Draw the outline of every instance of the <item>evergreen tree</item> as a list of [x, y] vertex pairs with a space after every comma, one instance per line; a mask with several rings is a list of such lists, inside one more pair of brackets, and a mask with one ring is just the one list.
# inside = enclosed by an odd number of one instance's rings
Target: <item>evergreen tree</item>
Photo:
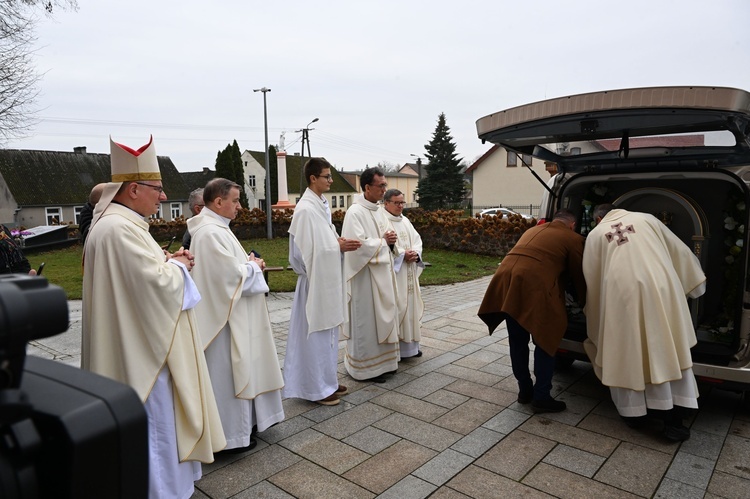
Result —
[[216, 177], [224, 178], [231, 180], [234, 175], [233, 170], [231, 166], [231, 161], [228, 150], [225, 148], [224, 150], [218, 152], [215, 166], [216, 172]]
[[238, 144], [236, 140], [234, 140], [231, 146], [231, 157], [232, 167], [234, 174], [232, 180], [240, 186], [240, 203], [243, 208], [248, 208], [248, 201], [245, 189], [246, 184], [245, 180], [244, 165], [241, 158], [241, 152]]
[[232, 144], [228, 144], [226, 148], [218, 153], [215, 166], [216, 170], [216, 176], [230, 180], [240, 185], [240, 202], [243, 208], [248, 208], [248, 200], [245, 192], [244, 169], [238, 144], [235, 140]]
[[417, 192], [420, 207], [430, 210], [455, 207], [464, 201], [466, 191], [460, 164], [462, 160], [457, 157], [455, 144], [450, 134], [450, 130], [446, 123], [445, 114], [441, 113], [431, 141], [425, 147], [428, 164], [424, 165], [425, 174], [419, 182]]

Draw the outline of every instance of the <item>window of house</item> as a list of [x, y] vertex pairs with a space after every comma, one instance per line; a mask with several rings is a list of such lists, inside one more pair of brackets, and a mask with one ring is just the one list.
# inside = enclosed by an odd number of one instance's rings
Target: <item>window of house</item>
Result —
[[256, 187], [256, 176], [254, 175], [250, 175], [248, 178], [248, 184], [254, 191]]
[[47, 207], [45, 209], [46, 217], [46, 221], [47, 225], [59, 225], [62, 220], [62, 211], [61, 207]]
[[155, 220], [156, 219], [161, 219], [163, 218], [162, 211], [162, 206], [160, 203], [157, 213], [153, 214], [150, 218]]
[[81, 214], [81, 212], [83, 208], [83, 206], [75, 206], [74, 209], [74, 223], [76, 224], [80, 224]]
[[173, 220], [181, 216], [182, 216], [182, 203], [171, 203], [170, 205], [171, 219]]
[[337, 200], [336, 196], [332, 196], [331, 201], [331, 206], [332, 208], [336, 208], [337, 206]]
[[516, 167], [517, 165], [517, 157], [516, 153], [511, 151], [507, 151], [507, 167]]
[[339, 197], [339, 202], [340, 200], [339, 206], [340, 208], [344, 208], [345, 207], [344, 202], [344, 197], [343, 195]]
[[522, 157], [522, 164], [530, 166], [532, 165], [532, 156], [527, 154], [523, 154]]

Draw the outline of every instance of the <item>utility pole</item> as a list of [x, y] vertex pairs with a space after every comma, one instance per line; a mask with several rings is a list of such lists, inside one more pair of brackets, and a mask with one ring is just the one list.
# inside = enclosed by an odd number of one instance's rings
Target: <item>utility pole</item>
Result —
[[272, 90], [266, 87], [252, 90], [255, 92], [263, 92], [264, 123], [265, 133], [265, 148], [264, 152], [265, 162], [265, 197], [267, 221], [267, 237], [269, 240], [273, 239], [272, 217], [271, 196], [271, 186], [269, 158], [268, 133], [266, 94]]
[[299, 194], [301, 199], [304, 192], [307, 187], [307, 180], [304, 173], [305, 157], [305, 143], [307, 143], [308, 157], [312, 158], [311, 157], [309, 138], [309, 126], [319, 120], [319, 118], [314, 118], [311, 122], [307, 124], [305, 128], [296, 131], [296, 133], [302, 132], [301, 149], [301, 155], [300, 178], [300, 187]]

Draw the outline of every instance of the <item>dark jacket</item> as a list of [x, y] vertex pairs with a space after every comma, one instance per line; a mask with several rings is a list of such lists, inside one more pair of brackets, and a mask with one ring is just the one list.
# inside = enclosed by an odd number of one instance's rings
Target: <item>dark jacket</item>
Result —
[[0, 274], [21, 273], [28, 274], [31, 269], [30, 264], [26, 258], [12, 235], [10, 230], [4, 225], [0, 225], [3, 228], [0, 231]]
[[81, 243], [84, 244], [89, 231], [92, 219], [95, 206], [88, 202], [87, 202], [81, 210], [80, 216], [79, 231], [79, 235]]

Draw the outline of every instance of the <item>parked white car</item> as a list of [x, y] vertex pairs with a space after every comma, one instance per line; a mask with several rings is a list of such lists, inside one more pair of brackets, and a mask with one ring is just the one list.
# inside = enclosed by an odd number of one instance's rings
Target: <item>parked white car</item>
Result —
[[482, 217], [480, 216], [495, 216], [499, 215], [508, 218], [512, 215], [518, 215], [526, 219], [530, 219], [534, 218], [530, 215], [524, 214], [519, 213], [507, 208], [498, 207], [496, 208], [490, 208], [482, 210], [476, 214], [477, 219]]

